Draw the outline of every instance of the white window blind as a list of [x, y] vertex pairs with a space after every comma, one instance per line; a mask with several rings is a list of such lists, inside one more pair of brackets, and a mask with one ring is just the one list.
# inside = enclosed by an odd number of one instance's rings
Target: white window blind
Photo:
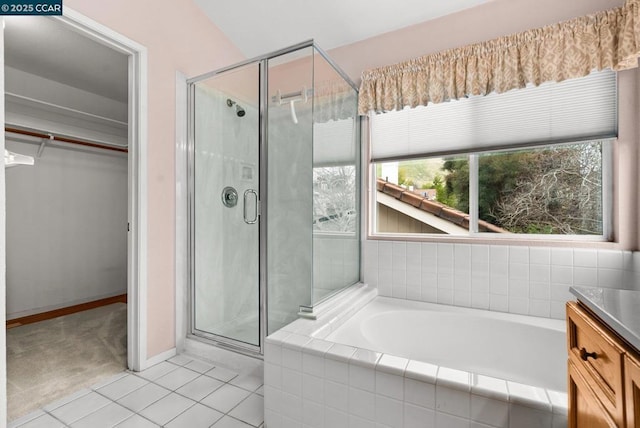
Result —
[[336, 120], [313, 124], [313, 162], [314, 166], [340, 165], [350, 164], [352, 165], [356, 163], [355, 120], [352, 116], [351, 118]]
[[486, 96], [473, 96], [469, 98], [379, 114], [371, 116], [371, 141], [372, 161], [390, 160], [427, 155], [458, 153], [468, 151], [533, 144], [549, 144], [617, 136], [617, 91], [616, 72], [605, 70], [584, 77], [558, 82], [547, 82], [539, 86], [513, 90], [502, 94], [490, 94]]

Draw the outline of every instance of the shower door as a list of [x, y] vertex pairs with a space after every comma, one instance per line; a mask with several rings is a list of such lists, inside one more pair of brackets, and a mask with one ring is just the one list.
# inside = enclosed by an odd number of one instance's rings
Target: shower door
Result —
[[190, 83], [190, 124], [191, 128], [190, 155], [191, 275], [192, 292], [191, 333], [233, 347], [255, 352], [260, 352], [260, 214], [260, 199], [259, 172], [260, 164], [259, 113], [260, 63], [252, 63]]

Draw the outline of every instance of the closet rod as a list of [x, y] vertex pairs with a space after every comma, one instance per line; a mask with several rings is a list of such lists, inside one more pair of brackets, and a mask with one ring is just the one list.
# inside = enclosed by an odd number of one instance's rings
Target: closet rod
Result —
[[128, 149], [121, 147], [116, 147], [102, 144], [83, 141], [65, 137], [57, 136], [19, 129], [15, 128], [5, 127], [5, 132], [13, 133], [35, 137], [67, 143], [76, 144], [90, 147], [103, 149], [121, 152], [128, 153]]

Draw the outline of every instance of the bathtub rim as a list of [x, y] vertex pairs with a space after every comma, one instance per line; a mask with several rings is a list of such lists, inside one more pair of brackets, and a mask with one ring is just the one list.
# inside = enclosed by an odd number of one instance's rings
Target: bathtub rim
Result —
[[504, 321], [520, 323], [553, 330], [561, 332], [566, 334], [566, 321], [552, 318], [537, 317], [529, 315], [511, 313], [494, 311], [483, 309], [460, 306], [448, 305], [440, 303], [428, 302], [409, 300], [377, 295], [358, 310], [359, 312], [375, 300], [383, 303], [387, 302], [405, 309], [414, 310], [421, 310], [425, 308], [433, 311], [453, 313], [468, 314], [476, 316]]

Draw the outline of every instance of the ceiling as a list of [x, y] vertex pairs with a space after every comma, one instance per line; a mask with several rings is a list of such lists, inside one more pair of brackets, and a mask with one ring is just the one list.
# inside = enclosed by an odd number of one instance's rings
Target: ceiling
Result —
[[303, 0], [259, 0], [227, 1], [193, 0], [241, 51], [248, 59], [313, 38], [320, 47], [326, 50], [330, 49], [449, 14], [484, 3], [491, 0], [323, 0], [319, 1]]
[[[479, 5], [491, 0], [326, 0], [319, 1], [303, 0], [264, 0], [226, 1], [194, 0], [216, 26], [220, 28], [248, 59], [313, 38], [323, 49], [330, 49]], [[127, 56], [77, 33], [54, 19], [24, 16], [7, 16], [5, 20], [5, 65], [126, 103], [127, 99], [128, 60]]]
[[5, 65], [17, 69], [122, 102], [127, 103], [128, 87], [128, 56], [123, 54], [70, 30], [67, 26], [54, 19], [45, 19], [35, 16], [6, 16], [5, 21]]

